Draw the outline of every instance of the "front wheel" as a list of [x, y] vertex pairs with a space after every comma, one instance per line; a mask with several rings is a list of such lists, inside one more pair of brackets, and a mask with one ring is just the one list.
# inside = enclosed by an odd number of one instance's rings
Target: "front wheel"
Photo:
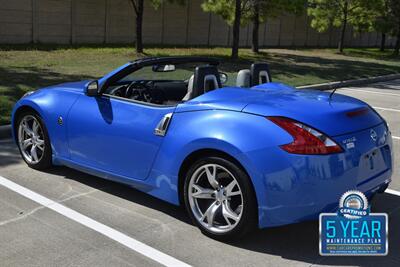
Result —
[[195, 162], [189, 170], [185, 179], [184, 194], [185, 205], [187, 210], [195, 224], [200, 228], [203, 233], [215, 239], [222, 240], [236, 239], [255, 228], [257, 220], [256, 203], [254, 192], [248, 175], [235, 163], [227, 159], [219, 157], [206, 157]]
[[29, 167], [40, 170], [45, 169], [51, 166], [51, 161], [52, 153], [49, 139], [48, 135], [47, 130], [43, 121], [39, 115], [32, 111], [27, 111], [29, 112], [25, 112], [19, 116], [16, 124], [17, 128], [16, 130], [18, 147], [22, 157]]

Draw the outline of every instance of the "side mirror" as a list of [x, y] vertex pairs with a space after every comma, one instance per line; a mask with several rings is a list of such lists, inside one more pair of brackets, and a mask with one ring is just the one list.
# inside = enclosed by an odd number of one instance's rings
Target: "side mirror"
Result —
[[98, 82], [96, 79], [95, 81], [91, 81], [86, 87], [85, 95], [86, 94], [88, 96], [97, 96], [99, 95], [98, 88], [99, 90]]
[[219, 73], [221, 84], [225, 84], [228, 80], [228, 75], [226, 73], [220, 72]]

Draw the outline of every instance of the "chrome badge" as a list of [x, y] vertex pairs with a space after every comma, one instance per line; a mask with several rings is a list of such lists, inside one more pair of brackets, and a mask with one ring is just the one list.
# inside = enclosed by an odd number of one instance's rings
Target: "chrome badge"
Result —
[[374, 141], [376, 141], [378, 137], [377, 133], [372, 129], [371, 128], [370, 135], [371, 139]]
[[354, 148], [355, 147], [356, 137], [352, 137], [347, 139], [346, 139], [341, 142], [346, 146], [347, 150], [348, 149]]

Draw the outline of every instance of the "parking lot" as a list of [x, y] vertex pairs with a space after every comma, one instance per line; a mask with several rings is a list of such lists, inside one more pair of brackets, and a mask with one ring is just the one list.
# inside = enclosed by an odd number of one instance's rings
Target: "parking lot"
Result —
[[309, 222], [257, 231], [241, 240], [230, 243], [222, 243], [206, 237], [190, 222], [183, 209], [163, 202], [131, 188], [63, 167], [55, 167], [46, 172], [35, 171], [27, 167], [20, 157], [17, 148], [11, 140], [0, 140], [0, 179], [0, 201], [0, 266], [74, 266], [78, 265], [103, 266], [160, 266], [160, 264], [204, 266], [343, 266], [400, 266], [400, 162], [400, 80], [364, 86], [338, 89], [336, 93], [344, 94], [358, 98], [367, 102], [377, 110], [389, 123], [393, 136], [395, 160], [395, 168], [389, 193], [382, 194], [376, 197], [371, 210], [389, 213], [389, 255], [385, 257], [321, 257], [318, 253], [318, 222]]

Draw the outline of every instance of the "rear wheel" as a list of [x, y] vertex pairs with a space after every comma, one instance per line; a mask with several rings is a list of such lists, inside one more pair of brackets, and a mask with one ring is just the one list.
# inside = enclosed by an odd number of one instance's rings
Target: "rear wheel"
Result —
[[32, 111], [28, 111], [23, 113], [19, 116], [16, 124], [17, 126], [17, 131], [16, 133], [18, 146], [21, 154], [24, 160], [29, 167], [36, 169], [45, 169], [51, 166], [51, 159], [52, 155], [50, 143], [48, 136], [47, 130], [40, 116]]
[[194, 163], [187, 173], [184, 189], [184, 197], [186, 208], [195, 224], [200, 228], [203, 233], [213, 238], [221, 240], [227, 240], [240, 237], [249, 231], [254, 229], [256, 225], [257, 217], [255, 196], [248, 176], [239, 166], [227, 159], [218, 157], [207, 157]]

